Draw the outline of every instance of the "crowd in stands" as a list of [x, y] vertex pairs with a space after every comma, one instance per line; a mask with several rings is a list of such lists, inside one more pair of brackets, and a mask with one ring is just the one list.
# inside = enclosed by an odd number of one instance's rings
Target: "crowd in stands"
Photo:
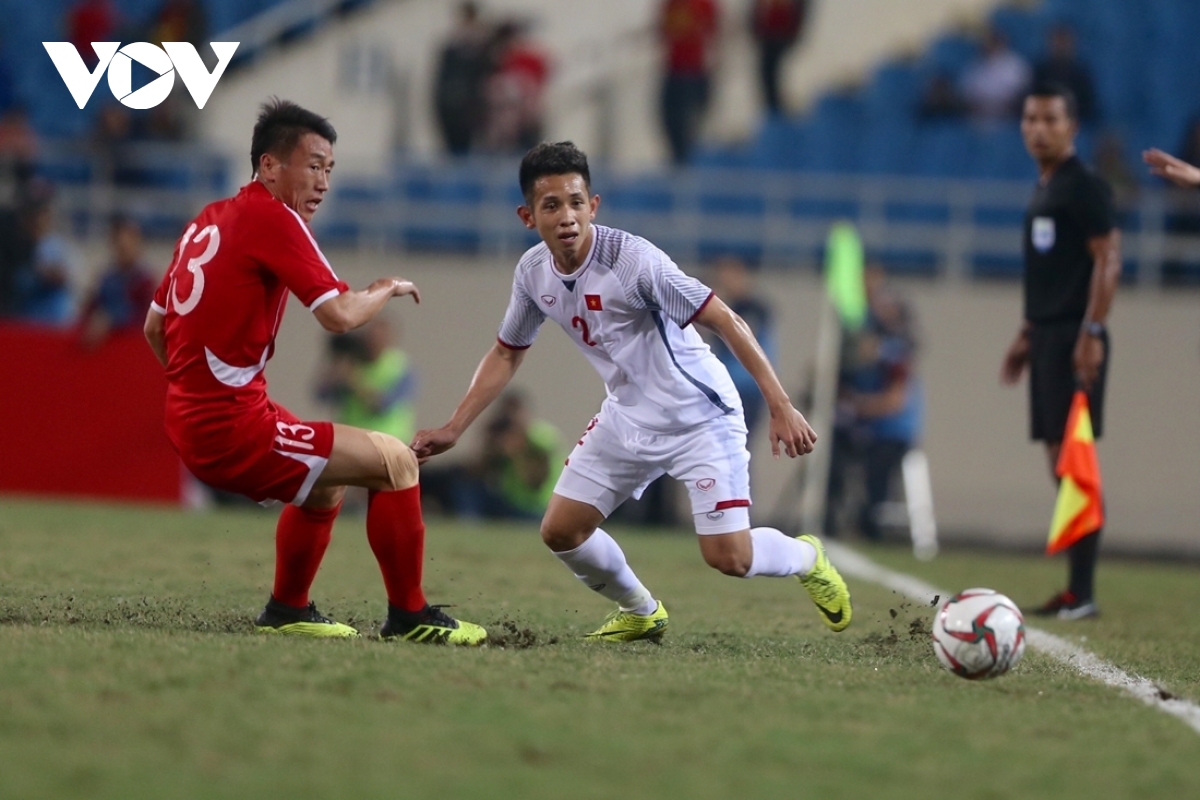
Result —
[[541, 140], [544, 121], [544, 95], [551, 71], [550, 60], [543, 49], [530, 34], [531, 22], [516, 19], [485, 20], [477, 3], [464, 1], [459, 8], [457, 25], [441, 49], [436, 70], [434, 94], [437, 119], [446, 151], [455, 157], [474, 152], [511, 155], [522, 153]]
[[940, 70], [931, 77], [918, 108], [918, 115], [924, 119], [947, 119], [964, 117], [982, 125], [1010, 124], [1019, 117], [1021, 101], [1032, 86], [1053, 83], [1071, 90], [1077, 101], [1080, 120], [1085, 123], [1096, 123], [1100, 118], [1091, 70], [1077, 56], [1074, 31], [1068, 25], [1057, 25], [1049, 32], [1044, 59], [1032, 65], [1023, 56], [1011, 49], [1006, 38], [999, 30], [989, 29], [983, 34], [978, 57], [958, 76]]

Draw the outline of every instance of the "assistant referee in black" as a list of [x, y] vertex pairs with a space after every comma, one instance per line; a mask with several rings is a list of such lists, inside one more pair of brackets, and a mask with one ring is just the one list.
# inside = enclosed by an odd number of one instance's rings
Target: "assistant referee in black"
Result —
[[[1111, 188], [1076, 155], [1075, 140], [1079, 128], [1075, 99], [1068, 89], [1054, 85], [1036, 87], [1024, 100], [1021, 129], [1026, 147], [1038, 167], [1039, 179], [1024, 220], [1024, 320], [1003, 361], [1001, 380], [1006, 384], [1016, 384], [1028, 368], [1030, 375], [1031, 439], [1044, 442], [1053, 479], [1073, 394], [1077, 387], [1087, 390], [1095, 438], [1099, 439], [1103, 430], [1104, 392], [1111, 345], [1106, 323], [1120, 275], [1120, 232], [1116, 225]], [[1069, 585], [1032, 613], [1067, 619], [1095, 617], [1094, 577], [1101, 531], [1095, 531], [1068, 548]]]

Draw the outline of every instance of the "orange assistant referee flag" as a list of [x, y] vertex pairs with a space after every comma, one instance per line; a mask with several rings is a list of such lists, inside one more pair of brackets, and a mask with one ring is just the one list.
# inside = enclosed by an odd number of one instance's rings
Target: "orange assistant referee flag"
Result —
[[1056, 469], [1060, 481], [1058, 495], [1047, 544], [1047, 554], [1057, 553], [1101, 528], [1104, 521], [1101, 477], [1095, 445], [1087, 396], [1083, 391], [1075, 391]]

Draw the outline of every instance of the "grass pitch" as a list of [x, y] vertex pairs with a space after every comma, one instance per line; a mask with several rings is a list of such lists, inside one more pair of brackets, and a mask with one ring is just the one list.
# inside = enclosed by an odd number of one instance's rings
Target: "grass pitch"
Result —
[[[1200, 778], [1197, 733], [1179, 722], [1032, 651], [1013, 673], [993, 682], [967, 683], [938, 668], [927, 637], [933, 612], [884, 589], [854, 581], [855, 623], [843, 634], [828, 633], [800, 587], [792, 580], [733, 581], [704, 567], [692, 536], [614, 531], [639, 574], [672, 611], [666, 643], [608, 647], [578, 641], [610, 610], [545, 552], [533, 526], [477, 527], [430, 521], [425, 586], [432, 602], [455, 602], [454, 614], [487, 625], [495, 642], [479, 651], [418, 646], [373, 639], [384, 610], [380, 581], [358, 517], [341, 520], [313, 594], [322, 610], [367, 632], [361, 641], [307, 641], [254, 635], [251, 623], [270, 591], [274, 516], [255, 512], [187, 513], [15, 500], [0, 499], [0, 798], [778, 798], [1002, 798], [1191, 797]], [[1094, 622], [1044, 625], [1127, 670], [1152, 677], [1172, 694], [1200, 701], [1200, 583], [1191, 567], [1103, 561], [1099, 581], [1104, 617]], [[1060, 561], [977, 552], [949, 552], [930, 564], [916, 564], [902, 548], [874, 548], [871, 557], [952, 590], [983, 584], [1028, 605], [1057, 588], [1065, 570]]]

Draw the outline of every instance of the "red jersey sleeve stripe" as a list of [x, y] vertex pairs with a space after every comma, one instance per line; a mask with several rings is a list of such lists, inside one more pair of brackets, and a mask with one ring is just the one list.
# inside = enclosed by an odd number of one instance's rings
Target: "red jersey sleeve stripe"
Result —
[[335, 280], [340, 280], [313, 237], [308, 226], [295, 210], [281, 202], [281, 204], [291, 215], [296, 221], [312, 246], [318, 257], [328, 270]]
[[711, 301], [715, 295], [715, 292], [710, 292], [708, 296], [705, 300], [690, 318], [686, 322], [683, 327], [686, 327], [692, 324], [695, 319], [699, 316]]
[[498, 337], [497, 341], [499, 344], [507, 349], [517, 351], [529, 349], [530, 345], [526, 345], [522, 346], [512, 345], [506, 342]]
[[341, 294], [341, 288], [335, 288], [326, 292], [315, 299], [308, 308], [308, 310], [313, 311], [329, 300]]
[[718, 502], [713, 511], [719, 511], [731, 508], [746, 507], [751, 506], [751, 501], [748, 499], [736, 499], [732, 500], [727, 500]]

